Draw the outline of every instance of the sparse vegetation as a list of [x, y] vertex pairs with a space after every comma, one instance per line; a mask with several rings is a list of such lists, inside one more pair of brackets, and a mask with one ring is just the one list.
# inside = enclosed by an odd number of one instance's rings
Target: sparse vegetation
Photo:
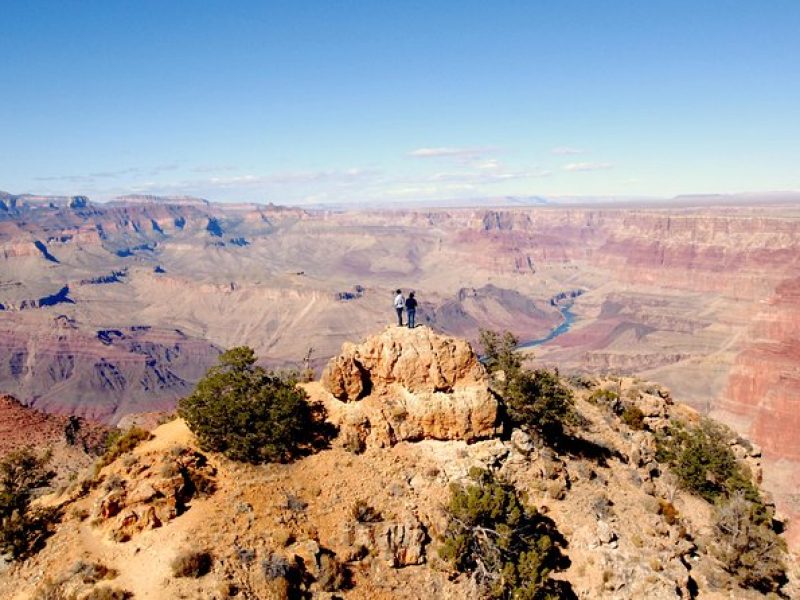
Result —
[[151, 439], [152, 435], [148, 432], [138, 427], [133, 427], [124, 431], [118, 429], [109, 433], [107, 437], [104, 445], [106, 449], [98, 464], [98, 470], [111, 463], [119, 457], [131, 451], [142, 442]]
[[197, 437], [202, 448], [219, 452], [234, 460], [256, 463], [290, 460], [303, 447], [310, 443], [314, 428], [312, 414], [304, 392], [296, 386], [295, 379], [266, 371], [255, 365], [256, 357], [252, 348], [238, 347], [228, 350], [219, 357], [219, 364], [211, 368], [199, 383], [193, 393], [179, 402], [178, 412]]
[[785, 542], [766, 524], [759, 522], [758, 505], [746, 499], [744, 492], [739, 491], [717, 509], [714, 530], [715, 537], [712, 550], [728, 572], [735, 576], [738, 583], [743, 587], [756, 589], [765, 594], [778, 591], [787, 579], [783, 556], [786, 550]]
[[33, 600], [71, 600], [67, 595], [63, 588], [63, 584], [59, 581], [55, 581], [49, 578], [47, 578], [37, 587], [33, 595]]
[[87, 584], [93, 584], [105, 579], [113, 579], [119, 575], [115, 569], [111, 569], [99, 563], [86, 562], [81, 560], [76, 563], [71, 570], [71, 576], [78, 576], [82, 583]]
[[532, 371], [523, 371], [508, 382], [504, 398], [509, 416], [513, 423], [525, 429], [535, 430], [546, 438], [551, 438], [562, 433], [564, 424], [572, 419], [573, 399], [571, 391], [561, 383], [558, 373], [543, 369]]
[[370, 523], [381, 522], [383, 518], [380, 512], [363, 500], [358, 500], [353, 506], [351, 510], [351, 514], [354, 520], [360, 523]]
[[450, 563], [456, 571], [471, 575], [484, 597], [500, 599], [553, 599], [562, 597], [548, 575], [560, 565], [561, 554], [558, 544], [559, 535], [553, 523], [534, 509], [528, 509], [523, 505], [518, 493], [511, 485], [495, 479], [489, 472], [475, 469], [470, 473], [476, 483], [465, 487], [453, 485], [448, 510], [449, 521], [440, 550], [441, 557]]
[[516, 350], [518, 339], [508, 331], [501, 335], [495, 332], [481, 330], [480, 341], [484, 351], [483, 361], [490, 373], [494, 374], [494, 380], [504, 401], [509, 419], [513, 425], [529, 430], [535, 431], [546, 438], [551, 438], [561, 433], [565, 423], [574, 420], [573, 397], [569, 388], [562, 383], [558, 373], [544, 369], [528, 370], [523, 368]]
[[133, 596], [130, 592], [116, 588], [112, 588], [107, 586], [95, 587], [86, 595], [81, 600], [126, 600], [133, 597]]
[[592, 392], [587, 399], [590, 403], [604, 405], [612, 405], [619, 400], [619, 394], [612, 390], [600, 388]]
[[201, 551], [186, 551], [181, 553], [172, 561], [171, 566], [173, 577], [181, 577], [198, 578], [207, 574], [211, 569], [213, 562], [213, 557], [209, 551], [205, 550]]
[[669, 465], [682, 487], [712, 503], [740, 491], [744, 493], [746, 499], [760, 506], [758, 518], [761, 523], [769, 519], [757, 488], [752, 482], [746, 468], [738, 462], [730, 447], [733, 434], [724, 426], [709, 419], [703, 419], [698, 425], [688, 428], [680, 423], [675, 423], [667, 432], [660, 432], [656, 435], [657, 449], [656, 457], [658, 461]]
[[290, 579], [294, 566], [285, 557], [277, 553], [270, 553], [262, 562], [262, 570], [265, 576], [269, 580], [273, 580], [281, 578], [286, 579]]
[[317, 582], [321, 590], [325, 592], [333, 592], [343, 590], [349, 586], [350, 575], [345, 566], [337, 559], [335, 555], [329, 552], [323, 552], [319, 560], [319, 573], [317, 578]]
[[645, 428], [644, 418], [644, 414], [639, 407], [628, 403], [623, 410], [621, 417], [622, 422], [632, 429], [637, 431]]
[[46, 468], [49, 456], [38, 456], [28, 449], [11, 452], [0, 463], [0, 550], [15, 559], [23, 558], [39, 549], [45, 538], [49, 535], [51, 526], [60, 516], [55, 509], [30, 506], [35, 490], [49, 483], [54, 474]]
[[716, 554], [725, 569], [735, 577], [738, 584], [764, 593], [777, 592], [787, 579], [782, 557], [786, 549], [784, 542], [772, 528], [772, 512], [764, 502], [746, 467], [737, 461], [729, 444], [735, 435], [725, 427], [708, 419], [704, 419], [691, 429], [677, 422], [669, 431], [657, 434], [657, 460], [668, 463], [682, 487], [717, 505], [714, 533], [710, 541], [712, 552]]
[[679, 512], [673, 504], [667, 500], [663, 499], [659, 499], [659, 513], [664, 519], [667, 524], [672, 525], [678, 522]]

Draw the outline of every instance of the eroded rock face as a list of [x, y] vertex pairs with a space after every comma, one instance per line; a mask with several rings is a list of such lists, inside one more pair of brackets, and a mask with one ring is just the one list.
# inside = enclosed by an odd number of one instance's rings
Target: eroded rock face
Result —
[[399, 384], [411, 392], [451, 392], [457, 387], [464, 387], [487, 382], [486, 375], [475, 353], [467, 341], [437, 334], [428, 327], [418, 327], [413, 330], [392, 327], [360, 344], [345, 343], [340, 355], [331, 360], [323, 373], [322, 380], [323, 386], [341, 401], [353, 401], [395, 383]]
[[187, 508], [187, 503], [196, 495], [210, 492], [213, 488], [210, 478], [215, 474], [215, 469], [208, 464], [204, 455], [189, 449], [178, 449], [175, 453], [163, 455], [153, 462], [146, 460], [132, 462], [124, 470], [107, 475], [105, 484], [107, 492], [98, 498], [94, 510], [98, 524], [110, 523], [110, 536], [114, 541], [125, 542], [141, 531], [156, 528], [182, 514]]
[[392, 327], [360, 344], [345, 344], [341, 354], [330, 361], [323, 374], [321, 384], [327, 394], [326, 406], [330, 420], [340, 427], [341, 437], [360, 447], [368, 446], [387, 447], [401, 441], [414, 441], [426, 439], [471, 441], [494, 436], [498, 431], [497, 401], [489, 389], [487, 374], [468, 342], [438, 334], [424, 326], [413, 330]]

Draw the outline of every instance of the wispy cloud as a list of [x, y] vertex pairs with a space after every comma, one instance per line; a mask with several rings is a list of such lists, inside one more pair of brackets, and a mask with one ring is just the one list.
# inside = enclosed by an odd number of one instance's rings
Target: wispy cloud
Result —
[[238, 170], [238, 167], [231, 165], [200, 165], [192, 168], [190, 172], [199, 173], [229, 172]]
[[35, 177], [34, 180], [45, 182], [62, 182], [88, 184], [95, 182], [98, 179], [116, 179], [126, 177], [153, 177], [163, 173], [177, 170], [180, 165], [172, 163], [170, 164], [164, 164], [151, 167], [129, 167], [106, 171], [97, 171], [86, 174], [46, 176]]
[[474, 157], [491, 150], [491, 148], [485, 147], [422, 147], [409, 152], [409, 156], [420, 158], [460, 157]]
[[486, 169], [474, 171], [444, 172], [436, 173], [428, 177], [428, 181], [445, 182], [467, 182], [474, 185], [514, 180], [546, 177], [552, 174], [550, 170], [537, 169], [533, 170], [511, 171], [506, 170], [499, 168]]
[[590, 171], [605, 170], [613, 168], [613, 164], [605, 162], [600, 163], [596, 162], [579, 162], [577, 163], [570, 163], [563, 166], [563, 170], [573, 172], [585, 172]]
[[574, 147], [566, 146], [561, 146], [552, 148], [551, 153], [557, 155], [565, 155], [563, 156], [572, 155], [576, 155], [585, 154], [587, 151], [583, 149]]
[[209, 184], [222, 187], [241, 185], [254, 185], [277, 186], [325, 183], [329, 184], [340, 183], [353, 183], [366, 180], [379, 175], [379, 171], [371, 169], [349, 168], [350, 169], [295, 171], [278, 172], [266, 175], [256, 175], [250, 174], [226, 177], [212, 177], [207, 180]]

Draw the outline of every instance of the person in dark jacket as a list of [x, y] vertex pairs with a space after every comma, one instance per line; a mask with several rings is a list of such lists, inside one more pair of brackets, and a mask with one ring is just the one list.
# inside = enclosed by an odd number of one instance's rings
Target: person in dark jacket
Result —
[[414, 292], [410, 292], [408, 297], [405, 302], [405, 306], [407, 318], [408, 328], [415, 328], [415, 316], [417, 305]]

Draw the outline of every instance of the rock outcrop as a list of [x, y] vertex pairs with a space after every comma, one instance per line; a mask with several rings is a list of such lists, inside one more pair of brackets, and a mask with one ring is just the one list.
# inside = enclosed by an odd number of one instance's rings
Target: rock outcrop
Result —
[[97, 526], [108, 528], [110, 538], [118, 542], [128, 541], [139, 532], [160, 527], [186, 511], [190, 500], [195, 496], [207, 494], [213, 490], [213, 476], [216, 472], [215, 468], [209, 465], [205, 456], [194, 450], [176, 446], [168, 452], [159, 452], [143, 456], [131, 456], [121, 465], [116, 465], [103, 475], [103, 493], [96, 500], [93, 512]]
[[[320, 395], [325, 403], [331, 421], [338, 426], [344, 443], [358, 450], [368, 446], [391, 446], [398, 442], [427, 439], [472, 441], [497, 434], [498, 404], [490, 390], [486, 373], [468, 342], [438, 334], [426, 326], [412, 329], [391, 327], [359, 344], [345, 343], [341, 353], [330, 361], [322, 376]], [[309, 386], [314, 396], [316, 388]]]

